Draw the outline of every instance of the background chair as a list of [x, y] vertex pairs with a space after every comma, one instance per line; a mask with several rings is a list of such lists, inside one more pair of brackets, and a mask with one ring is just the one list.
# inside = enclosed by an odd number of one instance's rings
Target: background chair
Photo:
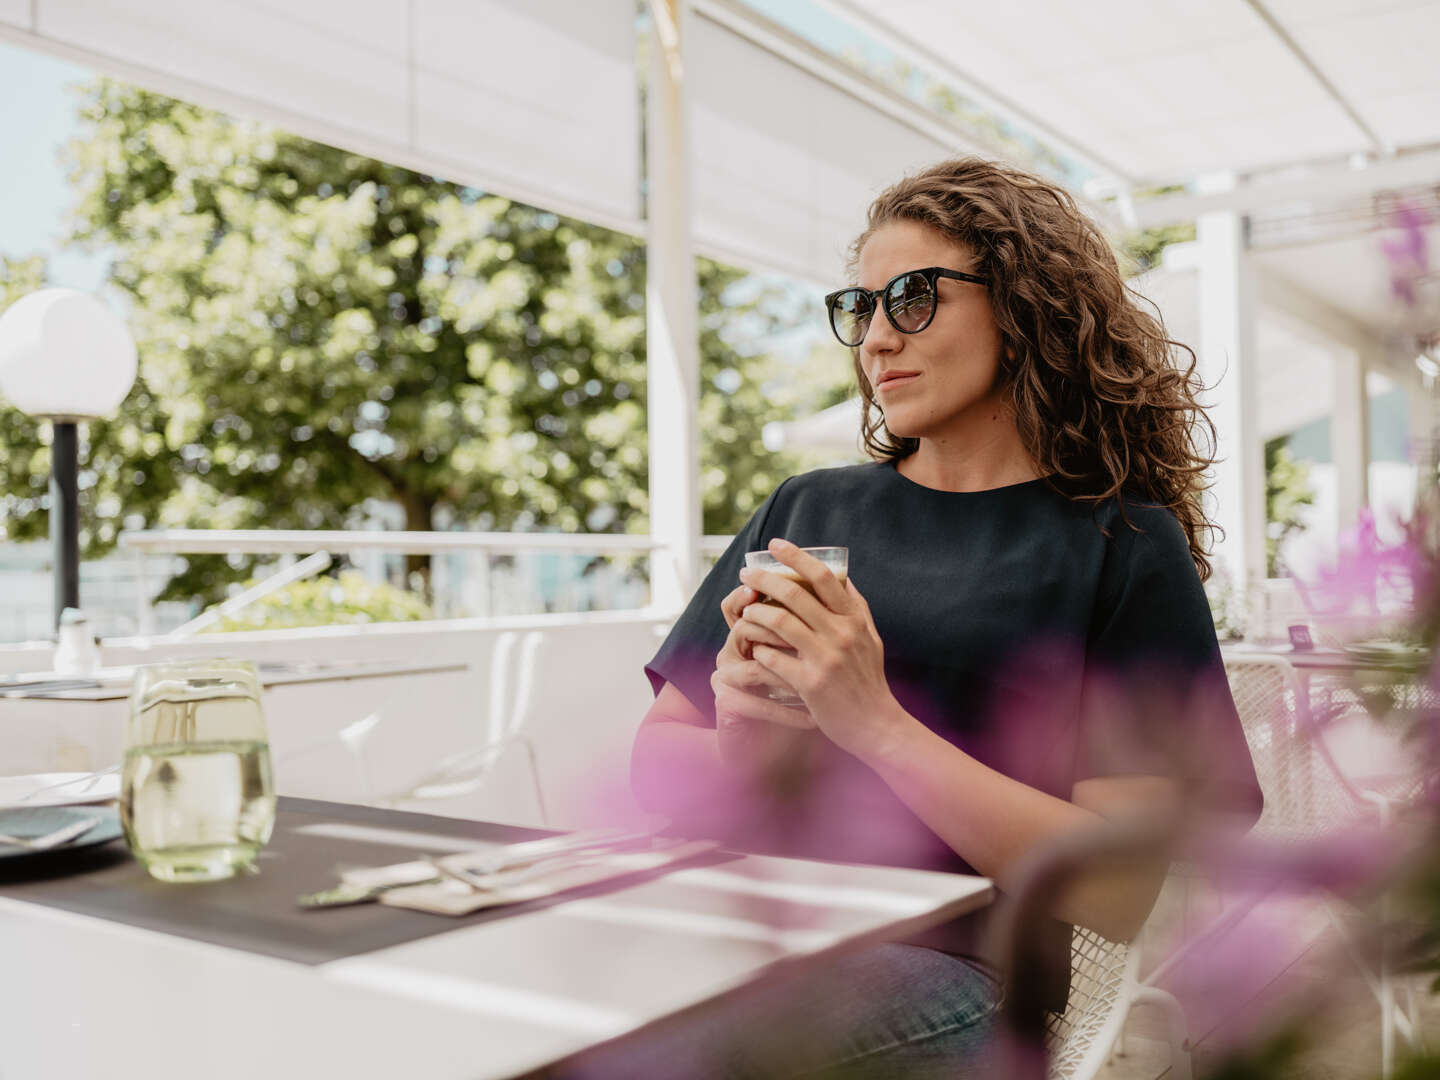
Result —
[[1175, 998], [1161, 989], [1140, 984], [1138, 977], [1140, 950], [1127, 944], [1112, 942], [1083, 927], [1072, 928], [1070, 991], [1064, 1013], [1050, 1015], [1046, 1024], [1049, 1080], [1085, 1080], [1094, 1076], [1107, 1061], [1122, 1032], [1131, 1007], [1150, 1004], [1160, 1008], [1166, 1016], [1172, 1080], [1190, 1080], [1192, 1074], [1184, 1014]]
[[505, 754], [516, 748], [524, 754], [540, 823], [550, 824], [533, 743], [522, 731], [532, 712], [537, 661], [545, 636], [542, 630], [524, 632], [505, 631], [495, 636], [486, 667], [487, 705], [479, 743], [439, 758], [417, 776], [395, 787], [376, 780], [376, 736], [383, 730], [385, 706], [323, 738], [291, 751], [277, 761], [277, 767], [317, 753], [342, 750], [352, 763], [355, 775], [354, 800], [365, 804], [395, 808], [409, 804], [454, 799], [475, 792], [486, 783]]
[[1009, 979], [989, 1073], [1028, 1080], [1090, 1080], [1105, 1063], [1133, 1004], [1153, 1004], [1165, 1010], [1171, 1054], [1171, 1075], [1178, 1080], [1189, 1080], [1192, 1073], [1182, 1011], [1169, 993], [1137, 983], [1138, 950], [1079, 927], [1072, 930], [1070, 990], [1065, 1011], [1057, 1015], [1045, 1009], [1046, 960], [1035, 944], [1043, 940], [1042, 926], [1050, 920], [1052, 899], [1081, 874], [1109, 866], [1166, 856], [1174, 839], [1171, 823], [1111, 823], [1062, 838], [1034, 856], [1021, 874], [1006, 915], [997, 928], [992, 954], [1003, 957]]
[[480, 789], [504, 754], [517, 746], [525, 754], [538, 813], [542, 824], [550, 824], [533, 743], [522, 731], [533, 705], [537, 656], [544, 640], [544, 631], [532, 630], [522, 636], [512, 630], [499, 633], [492, 646], [489, 666], [488, 705], [483, 741], [478, 745], [444, 757], [413, 782], [379, 797], [377, 804], [395, 808], [403, 803], [457, 798]]

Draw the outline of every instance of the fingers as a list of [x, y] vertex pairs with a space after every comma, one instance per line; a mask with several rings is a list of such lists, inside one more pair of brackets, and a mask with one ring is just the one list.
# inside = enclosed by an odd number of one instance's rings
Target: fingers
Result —
[[721, 602], [721, 612], [728, 626], [733, 628], [739, 620], [743, 611], [747, 605], [756, 601], [759, 597], [755, 590], [742, 584], [725, 596]]
[[[758, 603], [748, 606], [742, 616], [740, 625], [754, 628], [740, 632], [754, 635], [755, 639], [752, 643], [747, 636], [746, 648], [752, 656], [756, 645], [774, 643], [769, 641], [762, 642], [759, 635], [766, 634], [773, 638], [778, 638], [781, 644], [773, 647], [805, 651], [816, 641], [816, 630], [797, 613], [784, 606]], [[819, 626], [824, 624], [813, 612], [824, 610], [817, 601], [797, 585], [789, 581], [790, 586], [803, 594], [813, 609], [811, 616]]]
[[752, 660], [753, 646], [757, 643], [770, 644], [780, 648], [789, 648], [788, 644], [776, 634], [752, 622], [741, 618], [731, 629], [721, 650], [716, 659], [716, 666]]
[[868, 615], [870, 612], [868, 602], [855, 586], [853, 581], [847, 577], [845, 584], [845, 588], [848, 596], [855, 610], [860, 611]]
[[779, 538], [770, 541], [768, 549], [770, 554], [799, 574], [813, 588], [815, 597], [827, 608], [838, 613], [846, 613], [850, 608], [849, 598], [845, 587], [828, 566], [793, 543]]
[[742, 614], [753, 613], [762, 608], [782, 608], [791, 612], [806, 625], [813, 628], [820, 625], [826, 614], [825, 606], [810, 592], [791, 576], [780, 572], [751, 568], [741, 570], [741, 580], [775, 604], [760, 603], [749, 605]]
[[773, 631], [755, 621], [742, 618], [732, 630], [732, 635], [738, 639], [742, 656], [747, 659], [751, 658], [754, 644], [765, 644], [780, 648], [790, 648], [789, 643]]
[[768, 687], [794, 694], [793, 689], [771, 671], [752, 659], [719, 663], [711, 677], [712, 688], [718, 693], [722, 683], [726, 688], [744, 690], [764, 694]]
[[814, 722], [805, 707], [789, 706], [773, 701], [766, 697], [719, 683], [716, 698], [717, 726], [728, 727], [750, 723], [769, 723], [790, 728], [806, 730], [816, 728]]
[[763, 645], [757, 645], [754, 650], [754, 662], [765, 668], [799, 693], [802, 684], [808, 685], [804, 663], [791, 652]]

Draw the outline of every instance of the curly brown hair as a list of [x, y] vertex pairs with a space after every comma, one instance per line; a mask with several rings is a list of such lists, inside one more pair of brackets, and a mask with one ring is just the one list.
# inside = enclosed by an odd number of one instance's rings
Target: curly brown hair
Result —
[[[1124, 281], [1112, 247], [1065, 190], [1041, 178], [980, 158], [943, 161], [882, 191], [869, 208], [867, 226], [851, 247], [849, 269], [855, 281], [861, 249], [877, 230], [894, 221], [920, 222], [968, 248], [978, 260], [977, 272], [986, 277], [994, 315], [1004, 343], [1000, 369], [1023, 445], [1059, 492], [1095, 507], [1115, 497], [1126, 525], [1136, 528], [1125, 512], [1125, 496], [1165, 506], [1173, 512], [1186, 532], [1192, 558], [1203, 581], [1211, 573], [1204, 542], [1211, 527], [1201, 504], [1205, 470], [1213, 463], [1214, 427], [1196, 400], [1202, 390], [1193, 349], [1167, 337], [1161, 318], [1144, 310]], [[866, 451], [876, 460], [896, 461], [916, 451], [919, 440], [889, 433], [855, 348], [852, 352], [863, 405], [862, 435]]]

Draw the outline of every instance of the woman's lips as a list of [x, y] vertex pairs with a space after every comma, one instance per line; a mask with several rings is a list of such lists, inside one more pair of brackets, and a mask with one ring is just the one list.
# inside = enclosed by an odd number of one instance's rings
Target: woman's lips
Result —
[[877, 392], [881, 392], [907, 384], [920, 377], [920, 372], [893, 372], [882, 375], [876, 385]]

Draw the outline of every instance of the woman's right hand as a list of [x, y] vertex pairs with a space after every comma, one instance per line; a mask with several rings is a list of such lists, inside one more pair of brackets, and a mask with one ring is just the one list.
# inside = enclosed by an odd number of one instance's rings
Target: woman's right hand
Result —
[[[765, 628], [742, 622], [741, 618], [746, 607], [750, 604], [760, 601], [760, 594], [754, 589], [741, 585], [723, 598], [720, 605], [722, 614], [732, 634], [720, 655], [722, 661], [733, 642], [735, 647], [734, 655], [744, 660], [752, 660], [753, 644], [766, 644], [789, 651], [788, 643]], [[767, 683], [773, 685], [785, 685], [775, 682], [774, 676], [766, 672]], [[735, 637], [738, 629], [740, 636]]]
[[[766, 632], [739, 619], [744, 604], [755, 600], [754, 590], [740, 589], [729, 595], [721, 606], [732, 629], [717, 659], [711, 682], [715, 694], [717, 745], [724, 765], [755, 777], [775, 776], [803, 763], [807, 750], [816, 742], [815, 724], [805, 709], [781, 704], [766, 696], [770, 687], [793, 693], [792, 688], [751, 658], [750, 649]], [[749, 600], [737, 596], [749, 592]], [[732, 597], [740, 601], [732, 607]]]

